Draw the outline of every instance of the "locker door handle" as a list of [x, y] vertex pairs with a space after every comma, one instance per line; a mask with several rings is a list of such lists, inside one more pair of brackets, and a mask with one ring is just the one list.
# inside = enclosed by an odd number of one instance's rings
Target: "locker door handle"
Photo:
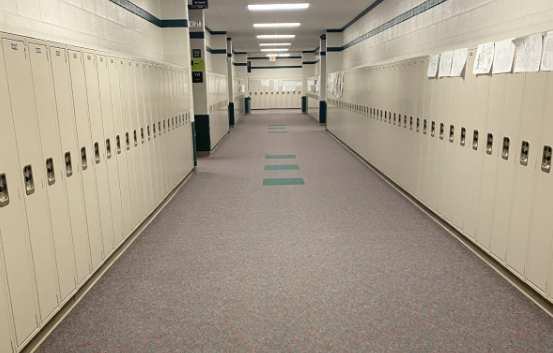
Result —
[[473, 150], [478, 150], [479, 140], [479, 132], [476, 130], [474, 130], [473, 135], [473, 141], [472, 146]]
[[420, 130], [420, 118], [417, 118], [416, 129], [417, 134]]
[[9, 203], [9, 196], [7, 183], [6, 176], [5, 174], [0, 174], [0, 207], [4, 207], [8, 205]]
[[52, 158], [48, 158], [46, 161], [46, 167], [48, 183], [49, 186], [54, 185], [56, 180], [55, 177], [54, 163]]
[[110, 138], [106, 139], [106, 154], [108, 159], [111, 159], [112, 155], [111, 146]]
[[150, 127], [148, 124], [147, 129], [148, 140], [149, 142], [151, 138], [150, 131]]
[[137, 133], [135, 129], [133, 132], [134, 142], [134, 143], [135, 148], [138, 144], [137, 137]]
[[521, 151], [520, 164], [524, 166], [527, 166], [528, 164], [529, 152], [529, 142], [525, 141], [523, 141], [521, 145]]
[[25, 188], [26, 194], [29, 195], [33, 194], [35, 190], [34, 180], [33, 176], [32, 167], [31, 165], [25, 165], [23, 169]]
[[129, 150], [130, 150], [130, 139], [129, 134], [127, 131], [125, 134], [126, 149]]
[[510, 142], [510, 138], [508, 137], [504, 137], [503, 142], [502, 153], [502, 157], [504, 160], [508, 160], [509, 154]]
[[156, 125], [155, 123], [152, 125], [153, 129], [153, 134], [154, 140], [157, 136], [156, 129]]
[[461, 146], [465, 146], [466, 140], [466, 130], [464, 127], [461, 129], [460, 144]]
[[65, 155], [65, 161], [66, 175], [68, 178], [71, 177], [73, 172], [72, 167], [71, 155], [70, 152], [66, 152]]
[[404, 119], [404, 128], [407, 128], [407, 117], [405, 114]]
[[423, 134], [425, 134], [426, 136], [427, 132], [427, 121], [428, 120], [424, 119], [423, 124]]
[[88, 169], [87, 168], [88, 164], [87, 164], [86, 147], [82, 147], [81, 150], [81, 155], [82, 167], [83, 171]]
[[100, 158], [99, 143], [97, 142], [95, 143], [94, 144], [95, 161], [96, 164], [99, 164], [100, 162]]
[[450, 131], [449, 138], [449, 142], [452, 143], [454, 142], [454, 125], [450, 125]]
[[117, 154], [121, 154], [121, 144], [120, 137], [118, 134], [116, 137], [116, 142]]
[[487, 136], [486, 152], [489, 156], [490, 155], [492, 154], [493, 142], [493, 134], [489, 133]]
[[410, 117], [410, 120], [409, 127], [411, 131], [413, 128], [413, 117]]
[[549, 173], [551, 168], [552, 146], [544, 146], [543, 153], [541, 168], [543, 172]]
[[443, 123], [440, 124], [440, 125], [439, 137], [442, 141], [444, 137], [444, 132], [445, 128]]

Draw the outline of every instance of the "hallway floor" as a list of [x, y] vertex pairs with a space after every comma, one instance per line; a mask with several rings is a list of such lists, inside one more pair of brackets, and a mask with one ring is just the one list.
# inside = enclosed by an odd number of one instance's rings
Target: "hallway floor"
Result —
[[338, 143], [308, 116], [292, 111], [255, 112], [244, 119], [211, 157], [199, 159], [198, 170], [168, 205], [39, 348], [37, 352], [398, 352], [553, 352], [553, 321], [550, 317]]

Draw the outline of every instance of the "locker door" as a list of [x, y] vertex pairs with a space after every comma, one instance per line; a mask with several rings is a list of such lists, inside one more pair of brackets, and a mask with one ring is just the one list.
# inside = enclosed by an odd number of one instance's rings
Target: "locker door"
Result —
[[255, 80], [254, 82], [253, 80], [254, 93], [254, 97], [252, 97], [252, 102], [255, 110], [256, 109], [261, 109], [260, 99], [260, 82], [259, 80]]
[[59, 306], [59, 284], [57, 276], [53, 243], [52, 227], [49, 208], [46, 178], [43, 165], [35, 102], [34, 103], [33, 84], [29, 61], [26, 55], [26, 47], [23, 41], [3, 39], [3, 45], [7, 78], [20, 162], [19, 178], [24, 180], [26, 195], [22, 195], [25, 202], [27, 219], [32, 247], [35, 270], [35, 280], [37, 284], [40, 313], [40, 321], [44, 323]]
[[76, 136], [76, 129], [68, 61], [66, 49], [50, 47], [50, 54], [56, 103], [59, 132], [63, 154], [63, 162], [60, 167], [65, 175], [65, 182], [67, 190], [67, 200], [76, 262], [77, 282], [79, 286], [87, 279], [91, 271], [91, 258], [89, 238], [81, 172], [79, 165], [80, 153]]
[[64, 173], [64, 160], [60, 141], [55, 98], [53, 88], [53, 80], [47, 46], [35, 43], [29, 43], [29, 52], [37, 107], [38, 121], [42, 150], [42, 158], [47, 177], [48, 198], [49, 202], [54, 240], [54, 246], [61, 299], [62, 303], [75, 290], [77, 285], [75, 256], [71, 230]]
[[263, 86], [261, 81], [257, 81], [259, 89], [258, 88], [259, 94], [259, 108], [262, 109], [267, 109], [267, 101], [265, 91], [266, 93], [266, 87]]
[[[430, 137], [428, 147], [428, 157], [426, 178], [427, 206], [436, 211], [437, 201], [437, 177], [438, 161], [437, 150], [443, 143], [441, 135], [442, 124], [443, 122], [439, 114], [440, 87], [438, 79], [434, 78], [427, 78], [432, 94], [430, 110]], [[432, 123], [434, 123], [434, 129], [432, 129]]]
[[151, 126], [151, 142], [153, 149], [153, 157], [155, 168], [157, 184], [157, 187], [155, 199], [155, 206], [159, 203], [165, 195], [164, 190], [165, 189], [164, 182], [161, 149], [157, 132], [158, 112], [157, 100], [158, 90], [157, 79], [158, 81], [158, 69], [156, 65], [149, 65], [148, 69], [149, 75], [149, 81], [148, 86], [150, 90], [151, 118], [150, 122]]
[[[543, 124], [541, 128], [541, 140], [537, 150], [536, 173], [534, 196], [534, 209], [532, 213], [531, 226], [531, 231], [528, 244], [528, 254], [525, 274], [528, 281], [543, 293], [552, 285], [547, 286], [548, 274], [551, 270], [551, 264], [550, 260], [553, 241], [553, 226], [550, 219], [550, 213], [553, 208], [553, 198], [551, 198], [553, 190], [553, 181], [551, 173], [551, 160], [547, 156], [553, 143], [553, 120], [549, 118], [553, 115], [553, 100], [546, 98], [543, 113]], [[547, 76], [547, 85], [545, 93], [545, 97], [552, 97], [553, 91], [553, 73], [541, 73], [541, 75]]]
[[286, 94], [286, 108], [292, 108], [293, 106], [292, 101], [293, 103], [293, 96], [291, 91], [288, 91]]
[[78, 142], [79, 150], [78, 155], [72, 156], [73, 168], [82, 170], [81, 174], [84, 196], [90, 246], [92, 265], [94, 271], [101, 263], [104, 256], [102, 231], [96, 182], [93, 147], [89, 123], [87, 98], [84, 67], [82, 53], [75, 50], [68, 50], [74, 110]]
[[130, 92], [128, 82], [128, 73], [131, 63], [130, 61], [119, 59], [119, 64], [118, 68], [119, 76], [119, 85], [121, 94], [122, 118], [125, 135], [122, 142], [126, 153], [128, 175], [129, 195], [130, 197], [132, 224], [131, 228], [134, 230], [141, 220], [140, 213], [140, 197], [138, 191], [138, 168], [136, 167], [135, 160], [136, 148], [134, 142], [134, 131], [131, 118], [132, 113], [131, 109]]
[[[519, 134], [520, 142], [518, 146], [515, 161], [515, 174], [512, 192], [512, 205], [510, 218], [506, 260], [508, 266], [515, 271], [519, 276], [523, 278], [526, 261], [530, 223], [532, 218], [532, 212], [534, 208], [533, 194], [536, 173], [542, 160], [542, 151], [538, 150], [545, 99], [547, 74], [541, 73], [527, 73], [526, 78]], [[529, 143], [529, 153], [526, 158], [521, 152], [521, 144], [525, 142]]]
[[108, 65], [109, 58], [101, 55], [97, 57], [98, 81], [99, 87], [103, 133], [103, 142], [104, 148], [102, 152], [107, 166], [107, 170], [111, 211], [111, 216], [113, 227], [113, 249], [124, 239], [123, 222], [123, 213], [121, 201], [121, 191], [119, 177], [117, 158], [117, 145], [116, 136], [114, 132], [114, 121], [110, 75]]
[[112, 105], [113, 125], [115, 139], [112, 143], [112, 153], [116, 158], [118, 174], [120, 195], [121, 199], [122, 230], [124, 239], [130, 234], [133, 226], [132, 221], [130, 198], [128, 181], [129, 179], [128, 173], [127, 156], [125, 142], [125, 131], [122, 119], [122, 107], [119, 75], [118, 68], [118, 58], [108, 58], [108, 71]]
[[[0, 352], [14, 352], [14, 347], [12, 347], [13, 341], [14, 341], [11, 335], [12, 329], [12, 325], [11, 320], [12, 314], [9, 308], [8, 304], [9, 302], [7, 292], [8, 287], [5, 278], [3, 263], [0, 260]], [[4, 259], [1, 253], [0, 254], [0, 259]]]
[[[422, 104], [422, 111], [421, 116], [423, 127], [423, 132], [421, 142], [419, 164], [418, 195], [419, 199], [426, 205], [428, 202], [426, 184], [427, 167], [428, 159], [428, 147], [430, 142], [433, 138], [431, 134], [432, 132], [432, 121], [430, 112], [432, 103], [431, 81], [425, 76], [423, 71], [420, 86], [423, 93], [423, 100], [418, 104]], [[422, 68], [428, 67], [428, 62], [426, 58], [420, 59]], [[426, 130], [425, 128], [426, 123]]]
[[269, 86], [269, 90], [270, 96], [269, 104], [268, 108], [270, 109], [274, 109], [278, 106], [276, 105], [277, 95], [277, 91], [274, 90], [274, 80], [270, 80]]
[[503, 116], [501, 136], [499, 143], [503, 146], [503, 139], [507, 137], [509, 142], [508, 153], [504, 159], [500, 151], [500, 155], [496, 183], [495, 203], [492, 234], [490, 241], [490, 246], [491, 254], [502, 262], [505, 260], [508, 234], [514, 176], [515, 163], [518, 163], [516, 156], [519, 151], [520, 145], [520, 141], [518, 137], [525, 79], [525, 74], [507, 74], [505, 104], [503, 110]]
[[158, 77], [156, 85], [158, 90], [158, 109], [159, 113], [158, 118], [158, 132], [160, 144], [161, 155], [160, 155], [163, 173], [164, 195], [165, 196], [169, 193], [171, 185], [170, 186], [169, 164], [167, 159], [168, 151], [165, 134], [164, 130], [163, 132], [164, 118], [166, 113], [165, 98], [165, 92], [164, 73], [165, 69], [164, 65], [159, 67]]
[[284, 107], [284, 94], [283, 87], [282, 87], [279, 85], [277, 92], [277, 97], [276, 108], [281, 109]]
[[[34, 275], [33, 262], [27, 225], [25, 217], [25, 205], [23, 200], [15, 195], [23, 195], [23, 185], [21, 181], [16, 141], [4, 62], [3, 47], [0, 47], [0, 130], [2, 134], [0, 141], [0, 150], [5, 151], [14, 151], [14, 153], [0, 153], [0, 176], [2, 184], [2, 192], [0, 212], [0, 259], [5, 267], [7, 287], [9, 293], [11, 308], [13, 315], [16, 343], [18, 347], [37, 331], [39, 322], [38, 314], [36, 285]], [[0, 287], [5, 285], [1, 282]]]
[[141, 93], [140, 97], [141, 107], [141, 124], [144, 128], [144, 144], [143, 146], [146, 151], [147, 159], [146, 168], [145, 172], [149, 181], [147, 185], [151, 199], [149, 207], [149, 212], [153, 209], [157, 203], [156, 197], [157, 191], [157, 178], [155, 165], [151, 126], [151, 109], [148, 85], [148, 64], [142, 63], [139, 66], [141, 85]]

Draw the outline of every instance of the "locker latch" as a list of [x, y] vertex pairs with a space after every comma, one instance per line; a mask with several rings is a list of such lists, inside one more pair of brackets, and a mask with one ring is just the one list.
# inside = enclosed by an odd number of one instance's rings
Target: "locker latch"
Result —
[[473, 135], [473, 141], [472, 146], [473, 150], [478, 150], [479, 140], [479, 132], [476, 130], [474, 130]]
[[148, 124], [147, 129], [148, 141], [149, 141], [151, 140], [150, 127]]
[[420, 118], [417, 118], [416, 129], [417, 134], [420, 130]]
[[81, 150], [81, 155], [82, 167], [83, 171], [87, 169], [88, 164], [87, 164], [86, 147], [82, 147]]
[[116, 142], [117, 154], [121, 154], [121, 146], [120, 137], [118, 134], [116, 137]]
[[137, 133], [135, 129], [133, 132], [134, 142], [134, 143], [135, 148], [138, 144], [137, 139]]
[[413, 128], [413, 117], [410, 117], [410, 120], [409, 127], [411, 131]]
[[161, 137], [162, 133], [161, 122], [158, 122], [158, 128], [159, 134]]
[[95, 143], [94, 144], [95, 159], [95, 163], [98, 164], [100, 163], [100, 156], [99, 143], [97, 142]]
[[111, 159], [112, 155], [111, 144], [109, 137], [107, 140], [106, 138], [106, 154], [108, 159]]
[[487, 137], [486, 152], [489, 156], [490, 155], [492, 154], [493, 142], [493, 134], [489, 133], [488, 133]]
[[144, 129], [142, 128], [140, 128], [141, 140], [141, 144], [144, 144], [145, 142]]
[[127, 131], [125, 134], [126, 149], [129, 150], [130, 150], [130, 139], [129, 134]]
[[544, 146], [543, 153], [541, 168], [543, 172], [549, 173], [551, 168], [552, 146]]
[[461, 129], [460, 144], [461, 146], [465, 146], [466, 140], [466, 129], [464, 128]]
[[450, 125], [449, 140], [450, 143], [453, 143], [454, 141], [454, 125]]
[[156, 126], [155, 122], [152, 126], [153, 130], [153, 135], [154, 139], [157, 137]]
[[427, 121], [428, 120], [424, 119], [423, 124], [423, 134], [427, 134]]
[[444, 137], [445, 127], [443, 123], [440, 124], [440, 125], [439, 137], [442, 141]]
[[528, 162], [529, 152], [529, 142], [525, 141], [523, 141], [521, 147], [521, 153], [520, 160], [520, 164], [524, 166], [527, 166]]
[[66, 152], [65, 155], [65, 161], [66, 175], [67, 177], [71, 177], [73, 172], [72, 171], [72, 165], [71, 156], [70, 152]]
[[392, 122], [392, 114], [393, 113], [389, 112], [389, 116], [388, 123], [391, 124]]
[[407, 116], [404, 116], [404, 128], [407, 128]]
[[27, 195], [30, 195], [34, 193], [35, 189], [33, 176], [32, 167], [31, 165], [27, 165], [23, 167], [24, 180], [25, 184], [25, 190]]
[[509, 137], [504, 137], [503, 142], [502, 153], [502, 157], [504, 160], [508, 160], [509, 157], [510, 141]]
[[0, 174], [0, 207], [4, 207], [8, 205], [9, 203], [9, 196], [7, 183], [6, 176], [5, 174]]
[[46, 168], [48, 181], [48, 185], [50, 186], [55, 184], [55, 175], [53, 159], [52, 158], [48, 158], [46, 161]]

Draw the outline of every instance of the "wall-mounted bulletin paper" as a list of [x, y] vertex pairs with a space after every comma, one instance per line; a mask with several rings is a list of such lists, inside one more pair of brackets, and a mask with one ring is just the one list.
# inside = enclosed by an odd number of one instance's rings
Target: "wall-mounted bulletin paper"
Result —
[[516, 48], [515, 68], [514, 73], [525, 72], [538, 72], [540, 69], [540, 65], [542, 57], [543, 43], [543, 36], [540, 32], [540, 34], [531, 35], [523, 38], [518, 38], [514, 40]]
[[461, 49], [457, 50], [454, 51], [453, 56], [451, 72], [451, 76], [453, 77], [457, 77], [461, 76], [462, 73], [466, 64], [468, 50], [466, 47], [465, 49]]
[[542, 72], [543, 71], [553, 71], [553, 31], [548, 31], [545, 37], [544, 45], [544, 49], [541, 67]]
[[493, 63], [494, 53], [495, 47], [493, 42], [490, 43], [480, 44], [477, 50], [475, 62], [474, 61], [473, 73], [477, 75], [480, 74], [487, 74], [489, 73]]
[[515, 53], [515, 44], [511, 38], [507, 40], [501, 41], [495, 43], [495, 50], [493, 64], [493, 74], [510, 73], [512, 70]]
[[430, 56], [428, 69], [427, 76], [431, 78], [435, 78], [438, 72], [438, 67], [440, 59], [440, 55], [438, 54], [436, 55]]
[[439, 77], [446, 77], [451, 76], [452, 63], [453, 59], [453, 51], [442, 52], [440, 59], [439, 66]]

